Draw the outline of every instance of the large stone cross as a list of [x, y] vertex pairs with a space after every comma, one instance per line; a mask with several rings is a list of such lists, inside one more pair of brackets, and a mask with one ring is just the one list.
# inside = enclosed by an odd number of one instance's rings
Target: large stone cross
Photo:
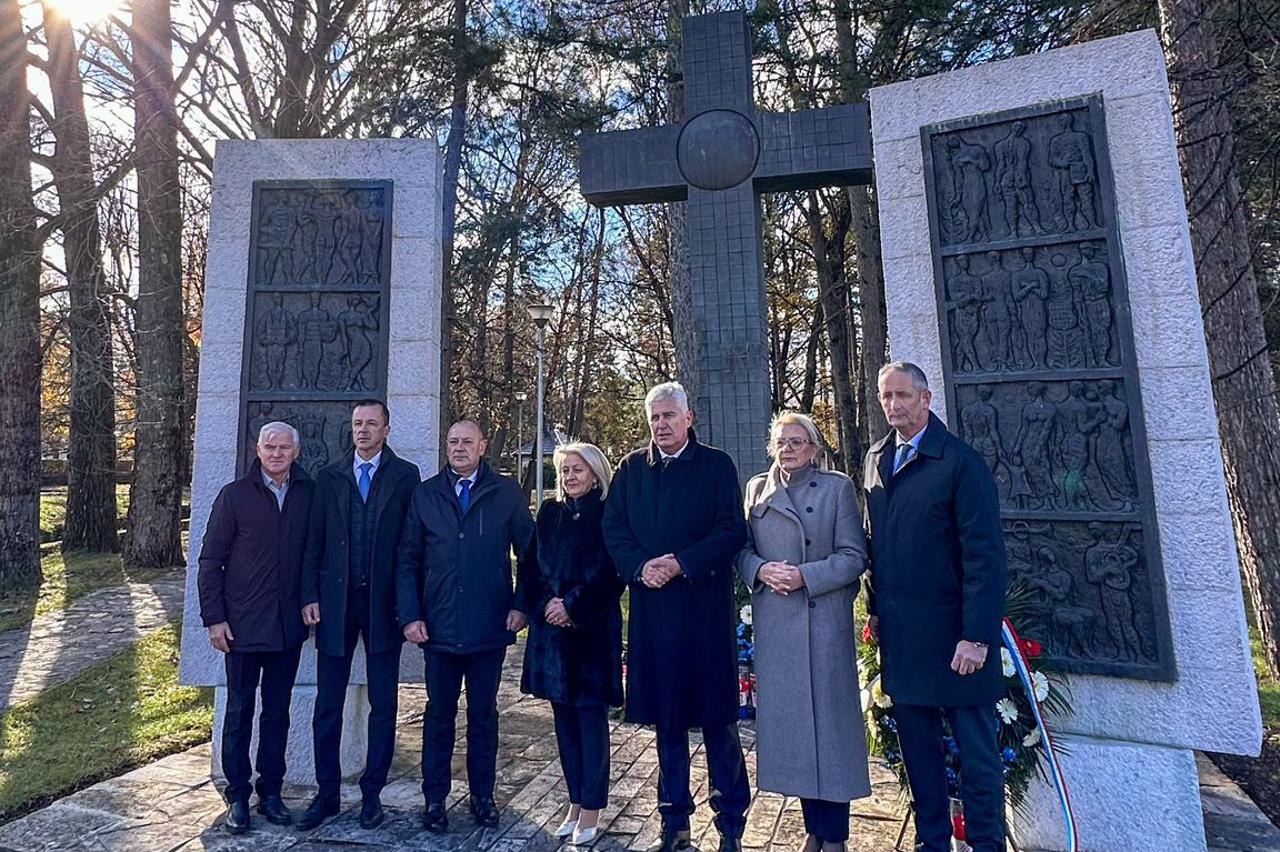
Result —
[[743, 12], [737, 11], [689, 17], [683, 21], [683, 73], [686, 120], [679, 124], [587, 135], [581, 138], [580, 183], [584, 197], [595, 206], [687, 201], [699, 397], [691, 403], [699, 416], [700, 438], [731, 453], [743, 480], [762, 469], [770, 404], [766, 300], [761, 263], [758, 193], [869, 182], [872, 166], [868, 107], [864, 103], [778, 114], [756, 112], [753, 99], [750, 32]]

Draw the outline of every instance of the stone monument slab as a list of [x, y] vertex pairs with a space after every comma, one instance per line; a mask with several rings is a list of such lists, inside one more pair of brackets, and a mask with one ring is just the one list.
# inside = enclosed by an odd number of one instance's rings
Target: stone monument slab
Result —
[[[436, 470], [438, 446], [440, 235], [439, 153], [433, 141], [391, 140], [310, 140], [219, 141], [216, 149], [197, 406], [190, 537], [180, 672], [181, 683], [215, 687], [214, 770], [218, 772], [225, 673], [221, 656], [209, 646], [199, 615], [196, 587], [197, 559], [212, 502], [223, 485], [242, 474], [252, 459], [257, 430], [272, 419], [289, 422], [302, 433], [302, 464], [313, 471], [350, 448], [350, 403], [369, 395], [385, 398], [392, 412], [391, 444], [399, 455], [418, 464], [425, 477]], [[287, 778], [294, 783], [313, 784], [310, 723], [315, 697], [315, 651], [308, 640], [293, 697]], [[348, 696], [343, 739], [343, 772], [354, 773], [364, 764], [366, 712], [363, 654], [357, 651]], [[421, 681], [422, 665], [418, 649], [406, 646], [401, 665], [402, 681]]]
[[[997, 480], [1012, 574], [1034, 589], [1048, 612], [1050, 635], [1040, 638], [1054, 662], [1071, 671], [1072, 717], [1053, 721], [1070, 752], [1062, 760], [1086, 849], [1134, 852], [1205, 849], [1193, 749], [1257, 754], [1261, 725], [1221, 459], [1163, 56], [1156, 33], [1145, 31], [875, 89], [871, 98], [890, 339], [894, 357], [912, 359], [942, 384], [933, 397], [935, 412], [985, 456]], [[1013, 822], [1021, 849], [1062, 850], [1062, 821], [1047, 785], [1036, 785], [1027, 817]]]

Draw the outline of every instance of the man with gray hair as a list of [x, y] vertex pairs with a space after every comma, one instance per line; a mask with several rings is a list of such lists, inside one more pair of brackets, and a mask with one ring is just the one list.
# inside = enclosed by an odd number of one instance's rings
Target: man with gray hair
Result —
[[1003, 852], [1005, 844], [1003, 775], [996, 737], [995, 705], [1004, 690], [999, 644], [1007, 578], [1006, 555], [995, 479], [981, 454], [952, 433], [930, 410], [931, 395], [925, 374], [917, 365], [899, 360], [883, 367], [878, 378], [879, 399], [891, 431], [869, 449], [864, 466], [864, 510], [870, 542], [871, 579], [868, 599], [869, 627], [880, 643], [883, 691], [891, 698], [901, 751], [912, 793], [918, 852], [947, 852], [951, 847], [947, 768], [944, 761], [943, 720], [947, 720], [959, 751], [967, 840], [974, 852]]
[[[292, 690], [307, 629], [303, 622], [300, 595], [301, 570], [309, 529], [314, 482], [297, 462], [300, 437], [293, 426], [276, 420], [260, 428], [255, 459], [244, 476], [223, 487], [213, 504], [198, 561], [198, 589], [201, 616], [212, 646], [225, 656], [227, 697], [222, 734], [222, 767], [227, 783], [223, 793], [228, 805], [224, 828], [232, 833], [248, 832], [252, 769], [257, 769], [258, 810], [269, 822], [284, 825], [293, 820], [281, 797]], [[250, 746], [258, 687], [263, 695], [256, 762], [250, 764]]]
[[653, 852], [670, 852], [690, 846], [690, 816], [695, 808], [689, 789], [689, 729], [702, 729], [711, 790], [709, 800], [721, 837], [720, 852], [739, 852], [750, 793], [737, 727], [738, 703], [733, 595], [734, 559], [747, 538], [736, 466], [725, 452], [696, 441], [685, 389], [673, 381], [652, 388], [645, 399], [651, 437], [648, 448], [635, 451], [622, 459], [609, 491], [602, 524], [605, 542], [616, 568], [631, 589], [628, 648], [626, 720], [656, 726], [659, 767], [658, 797], [663, 829]]

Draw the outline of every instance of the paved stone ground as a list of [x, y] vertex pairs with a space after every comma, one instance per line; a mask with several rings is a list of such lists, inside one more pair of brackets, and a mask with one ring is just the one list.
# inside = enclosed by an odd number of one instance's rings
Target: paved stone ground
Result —
[[184, 579], [180, 577], [152, 582], [114, 586], [91, 593], [79, 599], [66, 609], [37, 616], [28, 627], [0, 633], [0, 713], [19, 702], [32, 698], [48, 687], [71, 679], [84, 670], [116, 654], [153, 631], [182, 617]]
[[[345, 813], [309, 834], [270, 826], [254, 814], [254, 834], [236, 838], [221, 830], [222, 801], [209, 777], [211, 748], [208, 743], [88, 788], [0, 828], [0, 852], [198, 852], [327, 852], [394, 849], [409, 852], [554, 852], [562, 843], [551, 835], [563, 813], [565, 799], [548, 704], [519, 695], [515, 667], [510, 664], [499, 694], [501, 736], [496, 797], [503, 813], [497, 829], [479, 829], [467, 812], [465, 778], [464, 716], [459, 719], [459, 743], [453, 766], [454, 788], [449, 800], [451, 832], [441, 837], [419, 829], [421, 722], [424, 694], [420, 687], [402, 687], [397, 754], [383, 799], [389, 818], [377, 831], [361, 831], [354, 815], [359, 792], [353, 785], [344, 786]], [[656, 809], [657, 760], [652, 731], [619, 722], [613, 729], [611, 802], [601, 818], [606, 829], [594, 847], [601, 852], [642, 850], [655, 841], [661, 824]], [[1257, 852], [1280, 849], [1280, 833], [1236, 787], [1205, 760], [1203, 764], [1207, 831], [1211, 852]], [[873, 797], [854, 803], [849, 852], [884, 852], [893, 849], [904, 809], [891, 773], [873, 764]], [[799, 801], [763, 792], [752, 803], [743, 844], [747, 852], [789, 852], [799, 848], [804, 833]], [[708, 806], [705, 765], [699, 748], [691, 773], [698, 809], [693, 819], [695, 847], [712, 852], [718, 843]], [[310, 797], [308, 789], [288, 788], [285, 797], [298, 814]], [[753, 734], [744, 727], [748, 768], [754, 778]]]

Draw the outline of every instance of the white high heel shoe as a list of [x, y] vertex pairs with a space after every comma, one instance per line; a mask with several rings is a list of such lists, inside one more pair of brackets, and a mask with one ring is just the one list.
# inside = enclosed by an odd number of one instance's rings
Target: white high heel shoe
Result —
[[590, 845], [597, 837], [599, 830], [599, 825], [583, 828], [575, 828], [572, 838], [573, 845], [578, 846]]
[[578, 820], [566, 818], [555, 831], [555, 836], [560, 838], [569, 837], [575, 834], [577, 829]]

